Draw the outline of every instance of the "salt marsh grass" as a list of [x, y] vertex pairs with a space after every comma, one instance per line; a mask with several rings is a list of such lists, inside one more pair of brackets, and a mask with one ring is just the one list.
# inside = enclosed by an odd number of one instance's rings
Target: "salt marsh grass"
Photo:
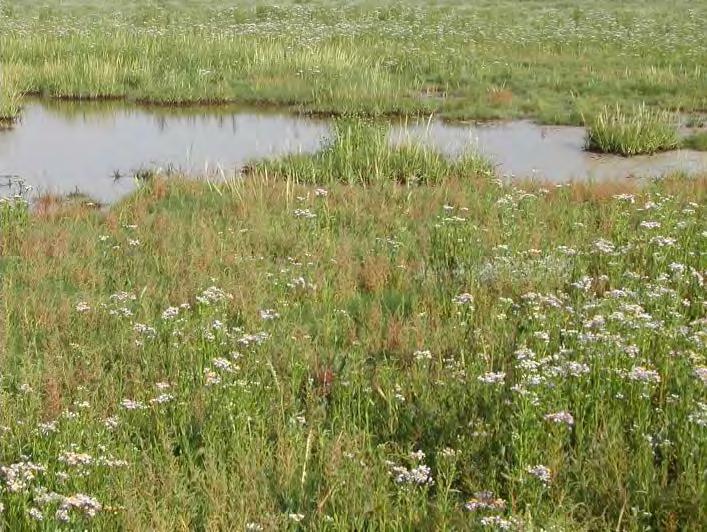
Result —
[[403, 184], [439, 184], [446, 180], [493, 175], [491, 163], [470, 151], [452, 162], [444, 155], [419, 143], [405, 142], [394, 146], [389, 142], [387, 126], [356, 118], [338, 120], [335, 124], [332, 140], [316, 155], [291, 155], [275, 160], [265, 161], [252, 165], [248, 170], [249, 174], [280, 179], [288, 179], [298, 183], [327, 184], [338, 181], [350, 184], [367, 184], [391, 180]]
[[697, 150], [702, 151], [707, 151], [707, 132], [701, 131], [692, 134], [686, 138], [682, 141], [682, 145], [684, 148]]
[[607, 107], [588, 124], [587, 137], [587, 149], [607, 153], [613, 153], [626, 156], [654, 153], [674, 149], [680, 145], [675, 116], [670, 113], [652, 110], [643, 105], [629, 109], [622, 109], [619, 105]]
[[19, 85], [17, 77], [14, 72], [7, 69], [3, 69], [0, 64], [0, 127], [11, 124], [16, 118], [20, 111], [22, 94]]
[[436, 112], [451, 118], [500, 118], [531, 116], [546, 122], [578, 123], [582, 115], [595, 115], [608, 101], [630, 106], [645, 101], [650, 108], [690, 111], [706, 109], [704, 57], [707, 49], [705, 5], [687, 0], [637, 2], [524, 2], [521, 10], [515, 1], [445, 2], [330, 2], [284, 3], [278, 7], [242, 2], [183, 0], [168, 3], [131, 0], [115, 4], [94, 0], [77, 2], [4, 0], [0, 9], [0, 64], [22, 66], [24, 79], [30, 91], [60, 97], [89, 98], [119, 97], [165, 103], [238, 101], [288, 104], [305, 111], [341, 114], [355, 112], [369, 115]]
[[[66, 200], [45, 195], [30, 206], [21, 196], [0, 202], [0, 530], [569, 530], [705, 530], [707, 524], [707, 177], [669, 176], [655, 182], [558, 185], [502, 182], [473, 152], [453, 162], [417, 144], [390, 145], [382, 125], [342, 117], [329, 144], [318, 153], [254, 162], [240, 179], [214, 183], [144, 173], [135, 193], [106, 209], [78, 194]], [[19, 93], [81, 98], [124, 98], [165, 103], [239, 101], [287, 103], [306, 111], [353, 116], [437, 112], [452, 118], [532, 115], [547, 121], [575, 121], [594, 114], [589, 146], [626, 154], [667, 149], [675, 140], [661, 109], [704, 110], [705, 7], [698, 2], [522, 2], [441, 2], [437, 5], [317, 2], [276, 6], [199, 1], [156, 2], [69, 2], [5, 0], [0, 7], [0, 64], [15, 73], [15, 84], [0, 88], [1, 114], [15, 116]], [[620, 106], [599, 114], [609, 95]], [[647, 105], [625, 116], [639, 98]]]
[[288, 170], [278, 179], [261, 175], [222, 184], [152, 178], [135, 194], [104, 212], [83, 201], [46, 201], [30, 215], [24, 202], [0, 205], [0, 279], [2, 283], [0, 407], [0, 521], [7, 530], [54, 529], [148, 530], [419, 529], [699, 530], [707, 522], [704, 474], [707, 468], [706, 256], [706, 179], [667, 179], [638, 190], [633, 185], [510, 186], [474, 171], [429, 185], [405, 186], [391, 162], [375, 170], [376, 159], [354, 165], [381, 176], [364, 186], [351, 186], [351, 162], [336, 154], [325, 185], [298, 184]]

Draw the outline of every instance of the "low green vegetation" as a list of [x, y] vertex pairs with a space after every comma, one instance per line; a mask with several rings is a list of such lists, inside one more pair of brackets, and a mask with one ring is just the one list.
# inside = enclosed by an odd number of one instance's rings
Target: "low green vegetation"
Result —
[[26, 90], [51, 96], [81, 98], [125, 98], [165, 103], [236, 101], [293, 105], [304, 111], [338, 114], [354, 112], [372, 115], [435, 112], [450, 118], [501, 118], [530, 116], [545, 122], [579, 123], [582, 115], [591, 117], [609, 102], [631, 107], [644, 101], [651, 108], [696, 112], [707, 108], [705, 68], [707, 11], [706, 3], [684, 0], [668, 3], [659, 0], [618, 2], [524, 1], [520, 9], [517, 1], [374, 2], [366, 0], [345, 3], [322, 0], [271, 5], [252, 1], [200, 0], [158, 1], [126, 0], [117, 4], [103, 0], [4, 0], [0, 8], [0, 64], [21, 70]]
[[669, 113], [652, 110], [643, 105], [631, 109], [625, 110], [618, 106], [607, 107], [588, 124], [587, 135], [587, 149], [600, 152], [617, 154], [627, 156], [643, 154], [649, 154], [674, 149], [681, 145], [674, 116]]
[[17, 79], [12, 75], [4, 72], [0, 66], [0, 128], [11, 124], [16, 118], [20, 111], [22, 94], [18, 86]]
[[7, 530], [147, 530], [420, 529], [699, 530], [707, 523], [707, 359], [705, 355], [706, 179], [667, 178], [638, 191], [627, 184], [549, 186], [507, 186], [471, 166], [449, 167], [446, 180], [434, 155], [412, 155], [415, 175], [431, 177], [409, 186], [410, 166], [376, 142], [354, 137], [367, 129], [340, 125], [338, 141], [308, 161], [260, 163], [250, 178], [221, 184], [151, 178], [134, 194], [105, 212], [86, 201], [41, 198], [30, 215], [25, 203], [0, 203], [0, 278], [2, 285], [0, 403], [0, 523]]
[[247, 174], [291, 180], [298, 183], [327, 184], [338, 181], [350, 184], [368, 184], [391, 180], [403, 184], [436, 184], [448, 180], [483, 175], [489, 176], [493, 173], [491, 164], [471, 151], [452, 161], [444, 155], [419, 143], [405, 142], [394, 145], [390, 144], [386, 125], [369, 122], [359, 119], [342, 119], [335, 123], [332, 138], [326, 146], [314, 156], [306, 154], [289, 155], [277, 160], [267, 160], [254, 164], [247, 170]]
[[683, 140], [682, 145], [684, 148], [696, 150], [701, 151], [707, 151], [707, 132], [701, 131], [692, 134]]
[[707, 176], [668, 175], [660, 180], [561, 185], [502, 181], [471, 151], [454, 160], [412, 142], [391, 144], [381, 123], [350, 116], [436, 112], [452, 119], [532, 116], [546, 122], [582, 122], [588, 116], [587, 148], [630, 156], [683, 146], [704, 147], [704, 132], [680, 143], [672, 117], [677, 109], [696, 116], [706, 108], [705, 69], [707, 6], [684, 0], [579, 3], [572, 1], [394, 3], [314, 1], [273, 6], [260, 3], [189, 0], [107, 2], [103, 0], [4, 0], [0, 6], [0, 118], [15, 119], [25, 93], [67, 98], [116, 98], [173, 104], [235, 101], [286, 104], [303, 111], [341, 115], [331, 140], [317, 153], [253, 162], [240, 178], [216, 183], [136, 170], [137, 191], [108, 208], [83, 196], [0, 199], [0, 530], [214, 531], [221, 530], [508, 530], [707, 530]]

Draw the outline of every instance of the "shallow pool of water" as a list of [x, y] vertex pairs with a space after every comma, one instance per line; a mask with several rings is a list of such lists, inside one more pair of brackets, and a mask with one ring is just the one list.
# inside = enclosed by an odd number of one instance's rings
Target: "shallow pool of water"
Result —
[[[0, 177], [24, 180], [36, 192], [65, 194], [78, 191], [103, 202], [112, 202], [135, 188], [135, 182], [130, 176], [143, 169], [171, 169], [190, 174], [218, 178], [237, 175], [243, 165], [253, 159], [295, 152], [314, 152], [331, 132], [330, 121], [277, 112], [230, 107], [208, 108], [179, 108], [139, 107], [119, 102], [67, 102], [34, 100], [25, 105], [21, 120], [13, 129], [0, 131]], [[583, 150], [584, 132], [583, 128], [540, 126], [529, 121], [520, 121], [485, 124], [449, 124], [434, 121], [393, 126], [390, 133], [393, 142], [407, 138], [430, 144], [453, 157], [466, 149], [475, 149], [493, 161], [499, 174], [511, 178], [539, 178], [550, 181], [599, 180], [658, 176], [672, 171], [707, 172], [707, 154], [684, 150], [649, 156], [626, 158], [587, 153]], [[11, 189], [0, 187], [0, 196]]]
[[407, 138], [419, 142], [425, 142], [452, 156], [460, 154], [464, 149], [476, 149], [495, 163], [499, 174], [509, 178], [535, 178], [555, 182], [565, 182], [575, 180], [587, 180], [600, 181], [638, 177], [645, 178], [658, 177], [676, 171], [691, 173], [707, 172], [707, 153], [688, 150], [679, 150], [647, 156], [626, 157], [588, 152], [584, 150], [585, 138], [585, 129], [581, 127], [557, 126], [542, 126], [529, 121], [522, 120], [482, 125], [450, 124], [435, 122], [400, 129], [394, 134], [398, 140]]
[[0, 175], [23, 178], [36, 192], [67, 193], [78, 191], [102, 202], [112, 202], [135, 188], [135, 182], [131, 176], [144, 169], [173, 169], [196, 175], [207, 175], [217, 178], [235, 175], [245, 163], [252, 159], [300, 151], [315, 151], [329, 132], [328, 123], [289, 114], [237, 109], [214, 110], [193, 108], [189, 109], [141, 108], [118, 103], [32, 102], [24, 108], [21, 120], [13, 129], [0, 132]]

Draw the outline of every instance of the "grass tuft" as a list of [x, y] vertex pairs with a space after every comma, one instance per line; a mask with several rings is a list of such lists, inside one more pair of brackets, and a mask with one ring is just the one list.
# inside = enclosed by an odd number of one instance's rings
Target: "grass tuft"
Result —
[[629, 156], [641, 154], [649, 154], [674, 149], [679, 146], [679, 138], [673, 117], [670, 113], [652, 110], [643, 105], [627, 110], [617, 105], [613, 107], [607, 107], [595, 118], [589, 124], [587, 135], [586, 146], [588, 150]]
[[700, 151], [707, 151], [707, 132], [701, 131], [703, 132], [697, 132], [684, 139], [683, 140], [681, 145], [683, 148], [695, 150]]
[[5, 72], [0, 66], [0, 129], [8, 126], [12, 124], [20, 113], [21, 105], [22, 92], [19, 87], [18, 79], [12, 72]]
[[329, 184], [335, 182], [351, 184], [370, 184], [383, 181], [391, 181], [403, 184], [439, 184], [448, 179], [487, 176], [492, 175], [492, 167], [488, 161], [469, 151], [456, 160], [451, 160], [436, 150], [409, 141], [395, 146], [389, 141], [386, 126], [357, 118], [336, 120], [332, 139], [318, 152], [312, 155], [306, 154], [288, 155], [278, 159], [253, 163], [246, 171], [252, 175], [271, 176], [309, 184]]

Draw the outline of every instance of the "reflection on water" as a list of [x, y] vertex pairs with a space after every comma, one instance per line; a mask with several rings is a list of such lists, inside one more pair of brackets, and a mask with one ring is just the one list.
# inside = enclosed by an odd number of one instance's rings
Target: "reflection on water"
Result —
[[103, 202], [113, 201], [133, 189], [136, 183], [130, 178], [114, 179], [119, 176], [129, 176], [148, 168], [174, 169], [188, 173], [218, 177], [235, 175], [250, 159], [300, 151], [316, 151], [329, 129], [325, 122], [279, 113], [244, 111], [233, 109], [216, 112], [203, 109], [138, 108], [114, 103], [81, 103], [53, 102], [49, 105], [33, 102], [25, 107], [20, 124], [12, 130], [0, 133], [0, 176], [10, 174], [24, 178], [37, 191], [63, 193], [79, 191]]
[[[172, 169], [191, 174], [218, 178], [236, 175], [244, 164], [252, 159], [294, 152], [314, 152], [330, 132], [329, 122], [285, 113], [225, 106], [200, 108], [137, 107], [123, 102], [90, 102], [30, 101], [25, 107], [21, 121], [14, 129], [0, 132], [0, 177], [9, 175], [24, 179], [36, 191], [57, 193], [82, 192], [102, 202], [113, 201], [134, 188], [134, 180], [114, 177], [132, 175], [144, 169]], [[393, 143], [409, 138], [430, 144], [453, 157], [465, 149], [475, 149], [496, 163], [499, 174], [518, 178], [535, 177], [558, 182], [658, 176], [672, 171], [707, 172], [707, 154], [684, 150], [655, 155], [626, 158], [583, 152], [584, 132], [583, 128], [538, 126], [528, 120], [480, 125], [433, 123], [392, 126], [391, 134]]]

